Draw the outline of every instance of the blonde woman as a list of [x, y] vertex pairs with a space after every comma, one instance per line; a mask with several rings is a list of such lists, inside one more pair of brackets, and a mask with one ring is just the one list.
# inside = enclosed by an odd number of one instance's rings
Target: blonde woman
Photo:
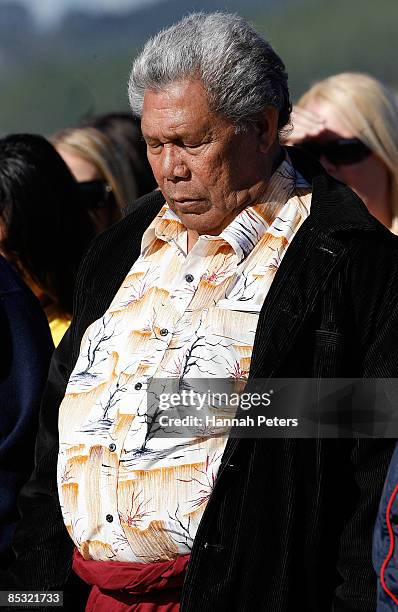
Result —
[[135, 179], [131, 172], [128, 161], [125, 156], [103, 132], [91, 127], [82, 127], [78, 128], [68, 128], [56, 133], [51, 139], [58, 152], [64, 160], [80, 185], [86, 207], [87, 207], [96, 232], [99, 233], [120, 219], [122, 209], [138, 197]]
[[293, 131], [287, 136], [287, 144], [297, 144], [309, 150], [317, 156], [329, 174], [350, 186], [364, 202], [371, 213], [383, 224], [398, 235], [398, 103], [394, 93], [379, 81], [367, 74], [346, 72], [333, 76], [318, 82], [299, 99], [292, 116]]

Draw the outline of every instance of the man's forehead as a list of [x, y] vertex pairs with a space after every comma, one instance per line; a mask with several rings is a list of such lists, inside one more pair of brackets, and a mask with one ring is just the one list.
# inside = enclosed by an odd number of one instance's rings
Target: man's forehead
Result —
[[202, 124], [211, 123], [212, 114], [209, 109], [206, 93], [201, 82], [198, 80], [193, 81], [178, 81], [171, 84], [160, 90], [148, 90], [145, 92], [142, 116], [142, 128], [144, 132], [151, 132], [157, 126], [161, 125], [171, 129], [179, 130], [188, 128], [192, 129]]

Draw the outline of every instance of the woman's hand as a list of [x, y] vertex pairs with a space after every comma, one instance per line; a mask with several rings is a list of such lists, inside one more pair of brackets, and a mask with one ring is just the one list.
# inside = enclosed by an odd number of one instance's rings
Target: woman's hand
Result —
[[294, 106], [292, 111], [291, 120], [293, 128], [290, 132], [283, 135], [281, 140], [283, 145], [295, 145], [309, 139], [315, 139], [324, 134], [327, 130], [325, 126], [325, 121], [319, 118], [319, 116], [307, 110], [297, 106]]

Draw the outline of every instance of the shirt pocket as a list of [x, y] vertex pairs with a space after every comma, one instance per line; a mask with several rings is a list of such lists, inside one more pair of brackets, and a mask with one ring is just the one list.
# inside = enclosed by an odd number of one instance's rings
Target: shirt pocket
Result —
[[239, 310], [231, 308], [232, 303], [228, 303], [229, 308], [223, 308], [222, 300], [215, 307], [209, 308], [203, 321], [207, 340], [213, 354], [215, 361], [219, 363], [220, 367], [218, 374], [226, 378], [247, 378], [250, 367], [251, 355], [258, 322], [258, 312], [246, 311], [241, 308], [242, 304], [238, 304]]

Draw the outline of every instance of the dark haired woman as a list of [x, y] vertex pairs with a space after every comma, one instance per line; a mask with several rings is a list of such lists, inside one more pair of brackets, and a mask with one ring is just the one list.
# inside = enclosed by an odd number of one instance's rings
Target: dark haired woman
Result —
[[47, 315], [55, 345], [59, 342], [70, 323], [74, 281], [79, 263], [93, 235], [87, 211], [82, 204], [77, 184], [61, 157], [46, 139], [38, 135], [16, 134], [0, 139], [0, 251], [12, 264], [39, 299]]

